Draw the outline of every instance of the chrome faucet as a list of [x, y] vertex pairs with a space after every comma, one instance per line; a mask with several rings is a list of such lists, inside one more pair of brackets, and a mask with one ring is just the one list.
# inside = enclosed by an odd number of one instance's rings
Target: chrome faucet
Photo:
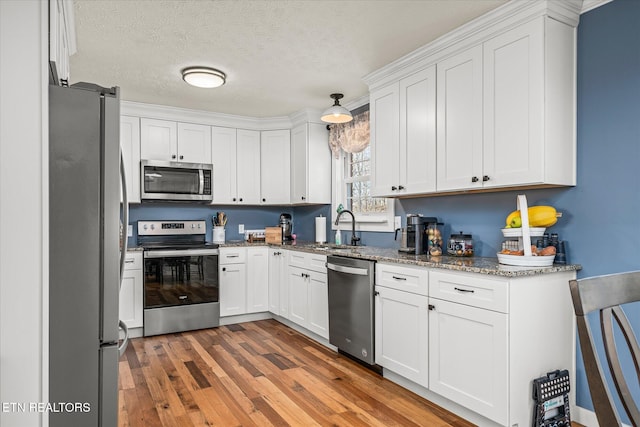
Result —
[[355, 217], [353, 213], [351, 211], [343, 209], [339, 212], [335, 222], [336, 227], [337, 226], [339, 225], [339, 221], [342, 214], [347, 213], [351, 215], [352, 219], [352, 229], [351, 244], [352, 246], [356, 246], [358, 241], [360, 241], [360, 238], [356, 236], [355, 231]]

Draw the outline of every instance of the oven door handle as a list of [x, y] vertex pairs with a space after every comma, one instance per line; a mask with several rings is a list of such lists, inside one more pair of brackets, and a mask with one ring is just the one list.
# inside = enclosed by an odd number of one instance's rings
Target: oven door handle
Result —
[[219, 255], [219, 249], [187, 249], [183, 250], [162, 250], [144, 251], [144, 259], [159, 258], [170, 258], [174, 257], [195, 256], [204, 256]]

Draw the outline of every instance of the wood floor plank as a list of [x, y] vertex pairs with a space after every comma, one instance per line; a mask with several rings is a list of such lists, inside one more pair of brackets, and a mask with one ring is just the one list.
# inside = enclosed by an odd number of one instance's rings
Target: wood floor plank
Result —
[[119, 383], [119, 427], [290, 426], [434, 426], [467, 426], [471, 424], [406, 390], [273, 319], [197, 331], [134, 339], [120, 362], [121, 372]]

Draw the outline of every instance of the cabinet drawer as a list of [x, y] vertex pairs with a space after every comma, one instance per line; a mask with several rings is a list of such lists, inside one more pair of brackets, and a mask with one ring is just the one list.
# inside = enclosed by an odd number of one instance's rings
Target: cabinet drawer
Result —
[[428, 270], [424, 268], [407, 266], [398, 264], [392, 264], [376, 263], [376, 285], [427, 296], [429, 291], [428, 284]]
[[292, 251], [287, 251], [288, 257], [288, 265], [292, 267], [298, 267], [322, 273], [326, 273], [326, 263], [327, 259], [326, 255], [303, 252], [291, 250]]
[[327, 273], [326, 262], [327, 264], [327, 256], [318, 254], [307, 254], [307, 269], [321, 273]]
[[508, 313], [508, 280], [490, 279], [477, 275], [467, 274], [458, 274], [435, 271], [429, 272], [429, 296], [431, 297], [504, 313]]
[[219, 264], [221, 265], [242, 263], [246, 263], [246, 248], [241, 247], [239, 248], [221, 248], [219, 256]]
[[134, 253], [128, 252], [125, 257], [125, 263], [124, 270], [137, 270], [142, 269], [142, 252]]

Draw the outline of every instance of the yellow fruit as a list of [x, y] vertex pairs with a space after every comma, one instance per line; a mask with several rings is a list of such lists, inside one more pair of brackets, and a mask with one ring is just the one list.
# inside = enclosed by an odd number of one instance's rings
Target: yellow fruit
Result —
[[[553, 225], [557, 222], [557, 218], [562, 216], [562, 213], [558, 213], [554, 207], [550, 206], [533, 206], [528, 208], [529, 224], [530, 227], [549, 227]], [[520, 211], [516, 210], [509, 214], [506, 220], [506, 224], [514, 227], [514, 218], [520, 218]]]
[[515, 216], [511, 221], [510, 225], [511, 225], [512, 228], [520, 228], [522, 225], [522, 221], [520, 216]]

